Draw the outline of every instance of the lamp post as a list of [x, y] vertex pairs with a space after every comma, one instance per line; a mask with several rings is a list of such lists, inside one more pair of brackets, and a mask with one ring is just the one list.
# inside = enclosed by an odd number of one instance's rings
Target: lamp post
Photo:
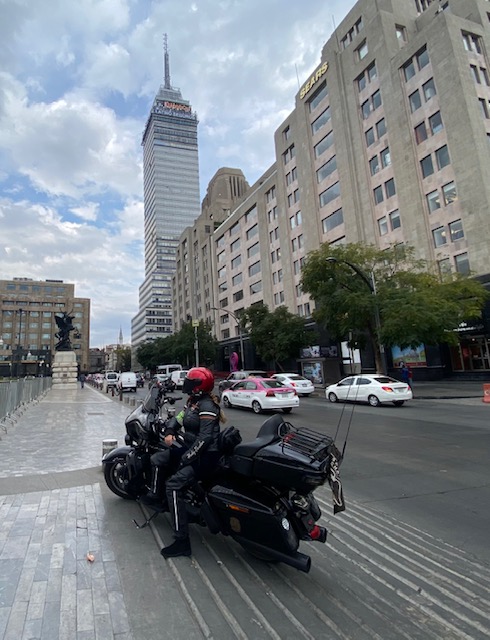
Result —
[[[379, 353], [382, 373], [386, 374], [387, 369], [386, 364], [386, 360], [384, 346], [381, 342], [381, 326], [378, 302], [376, 297], [377, 293], [374, 272], [371, 273], [369, 278], [358, 266], [346, 260], [333, 257], [327, 257], [326, 261], [330, 263], [343, 263], [349, 266], [365, 283], [368, 287], [375, 300], [374, 315], [376, 338], [376, 349]], [[375, 357], [376, 359], [377, 354], [375, 352]]]
[[224, 307], [219, 308], [215, 307], [211, 307], [210, 309], [218, 311], [223, 311], [227, 313], [233, 317], [237, 325], [239, 335], [240, 351], [242, 370], [246, 369], [245, 368], [244, 352], [243, 337], [242, 330], [240, 320], [236, 314], [228, 309]]

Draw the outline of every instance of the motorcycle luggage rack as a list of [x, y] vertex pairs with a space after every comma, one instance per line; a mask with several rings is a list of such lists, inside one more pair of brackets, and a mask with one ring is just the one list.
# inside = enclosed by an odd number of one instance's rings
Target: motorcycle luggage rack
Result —
[[295, 427], [289, 422], [285, 422], [284, 425], [288, 430], [281, 438], [283, 447], [288, 448], [307, 456], [314, 460], [322, 461], [326, 459], [330, 454], [332, 444], [333, 440], [330, 436], [319, 433], [304, 427], [299, 428]]

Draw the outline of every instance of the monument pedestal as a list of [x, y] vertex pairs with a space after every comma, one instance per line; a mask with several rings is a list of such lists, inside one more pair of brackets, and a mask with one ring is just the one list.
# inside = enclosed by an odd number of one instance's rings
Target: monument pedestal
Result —
[[55, 354], [54, 361], [52, 364], [52, 377], [53, 387], [60, 389], [77, 389], [77, 374], [78, 370], [76, 356], [73, 351], [56, 351]]

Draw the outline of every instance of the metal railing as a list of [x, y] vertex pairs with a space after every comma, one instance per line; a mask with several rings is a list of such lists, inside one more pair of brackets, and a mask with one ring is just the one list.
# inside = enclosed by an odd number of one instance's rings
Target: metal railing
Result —
[[45, 393], [52, 385], [52, 377], [38, 377], [40, 378], [10, 380], [0, 381], [0, 427], [7, 432], [7, 425], [15, 423], [18, 417], [31, 402], [37, 399]]

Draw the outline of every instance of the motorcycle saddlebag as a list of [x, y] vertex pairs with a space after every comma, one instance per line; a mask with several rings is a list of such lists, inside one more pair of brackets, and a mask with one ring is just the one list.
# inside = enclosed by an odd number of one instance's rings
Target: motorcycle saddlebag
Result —
[[290, 554], [296, 551], [299, 545], [299, 539], [287, 517], [287, 511], [273, 492], [264, 488], [260, 489], [252, 488], [245, 482], [241, 484], [234, 482], [232, 487], [229, 483], [224, 482], [213, 487], [208, 494], [208, 501], [215, 515], [219, 518], [222, 533], [268, 546], [272, 540], [274, 549], [286, 554]]

